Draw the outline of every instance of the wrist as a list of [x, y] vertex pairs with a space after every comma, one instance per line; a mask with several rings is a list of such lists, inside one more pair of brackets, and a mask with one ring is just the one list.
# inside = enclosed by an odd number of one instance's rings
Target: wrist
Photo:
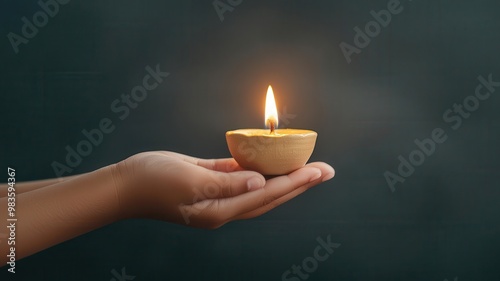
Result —
[[116, 196], [117, 209], [116, 211], [118, 220], [126, 219], [134, 216], [132, 212], [133, 209], [131, 203], [133, 203], [132, 199], [130, 184], [131, 186], [130, 180], [123, 161], [107, 166], [106, 168], [112, 180], [113, 186]]
[[129, 158], [108, 166], [114, 182], [117, 196], [119, 219], [139, 218], [146, 216], [143, 213], [144, 206], [147, 206], [148, 202], [148, 193], [146, 189], [141, 186], [141, 182], [135, 174], [135, 169], [131, 168], [131, 159]]

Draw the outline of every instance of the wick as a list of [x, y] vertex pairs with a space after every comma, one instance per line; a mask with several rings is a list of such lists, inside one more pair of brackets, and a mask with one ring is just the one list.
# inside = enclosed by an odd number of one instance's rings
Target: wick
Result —
[[270, 123], [270, 132], [271, 134], [275, 134], [275, 126], [274, 122], [270, 121], [272, 122], [268, 122]]

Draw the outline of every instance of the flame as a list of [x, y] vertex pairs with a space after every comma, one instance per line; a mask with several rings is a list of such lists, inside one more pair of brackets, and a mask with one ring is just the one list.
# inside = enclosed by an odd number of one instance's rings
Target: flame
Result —
[[278, 116], [276, 104], [272, 87], [269, 85], [266, 97], [265, 114], [265, 122], [266, 126], [272, 128], [272, 131], [273, 129], [278, 127]]

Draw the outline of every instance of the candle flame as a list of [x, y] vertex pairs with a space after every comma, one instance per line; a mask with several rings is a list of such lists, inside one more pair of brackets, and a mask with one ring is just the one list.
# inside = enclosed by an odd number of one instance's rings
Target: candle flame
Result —
[[265, 114], [265, 123], [267, 127], [271, 128], [271, 132], [275, 130], [273, 129], [278, 127], [278, 116], [276, 104], [272, 87], [269, 85], [266, 97]]

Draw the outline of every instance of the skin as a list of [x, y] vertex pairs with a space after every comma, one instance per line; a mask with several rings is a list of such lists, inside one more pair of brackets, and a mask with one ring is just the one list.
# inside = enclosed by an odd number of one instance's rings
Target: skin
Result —
[[[297, 196], [312, 187], [333, 177], [335, 173], [334, 169], [326, 163], [319, 162], [311, 163], [289, 174], [272, 178], [267, 180], [257, 172], [243, 170], [234, 159], [201, 159], [166, 151], [140, 153], [120, 162], [86, 174], [64, 178], [29, 182], [16, 184], [16, 260], [30, 255], [103, 226], [123, 219], [134, 218], [150, 218], [200, 228], [215, 229], [233, 220], [248, 219], [261, 215]], [[7, 222], [7, 184], [1, 184], [0, 192], [0, 221]], [[1, 242], [0, 261], [2, 265], [6, 264], [10, 246]]]

